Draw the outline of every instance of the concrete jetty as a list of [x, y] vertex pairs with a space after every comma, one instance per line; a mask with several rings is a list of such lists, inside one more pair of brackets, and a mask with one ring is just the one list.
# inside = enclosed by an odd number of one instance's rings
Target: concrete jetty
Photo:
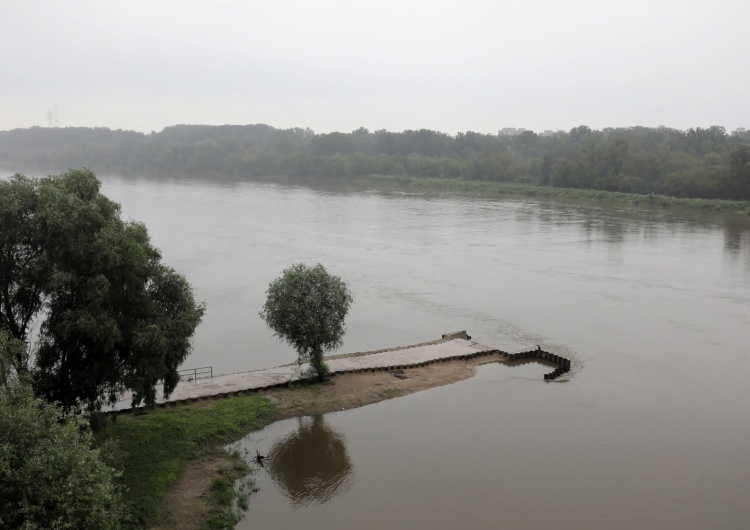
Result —
[[[413, 367], [451, 359], [466, 359], [483, 354], [504, 353], [472, 341], [465, 331], [443, 334], [441, 339], [425, 343], [376, 352], [356, 354], [326, 358], [331, 374], [349, 373]], [[296, 363], [273, 368], [215, 376], [191, 381], [181, 381], [167, 400], [163, 400], [161, 386], [157, 386], [157, 404], [162, 405], [191, 400], [239, 393], [283, 386], [300, 379], [300, 368]], [[130, 393], [125, 393], [111, 410], [125, 410], [130, 408], [132, 397]], [[302, 364], [302, 369], [308, 367]]]
[[[402, 369], [456, 359], [465, 359], [492, 354], [504, 356], [504, 362], [513, 363], [534, 361], [551, 363], [557, 367], [554, 371], [544, 375], [544, 381], [552, 381], [571, 371], [571, 361], [540, 348], [516, 353], [508, 353], [471, 341], [465, 330], [444, 334], [437, 340], [413, 345], [371, 352], [332, 356], [325, 359], [332, 375], [340, 374]], [[161, 385], [157, 385], [157, 405], [162, 407], [168, 404], [186, 403], [198, 399], [231, 395], [285, 386], [301, 379], [301, 374], [309, 365], [289, 364], [273, 368], [181, 381], [167, 400], [163, 400]], [[132, 395], [125, 392], [109, 412], [131, 409]]]

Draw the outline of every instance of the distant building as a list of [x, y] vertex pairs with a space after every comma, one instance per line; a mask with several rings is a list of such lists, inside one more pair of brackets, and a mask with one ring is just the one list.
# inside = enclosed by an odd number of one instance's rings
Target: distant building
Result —
[[743, 134], [747, 132], [746, 128], [743, 127], [735, 129], [734, 134]]
[[522, 133], [527, 131], [527, 129], [523, 128], [504, 128], [498, 131], [498, 135], [512, 136], [519, 135]]

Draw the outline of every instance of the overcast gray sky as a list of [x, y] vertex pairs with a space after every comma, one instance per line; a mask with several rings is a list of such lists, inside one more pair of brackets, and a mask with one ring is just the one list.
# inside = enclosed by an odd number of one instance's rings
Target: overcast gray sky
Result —
[[512, 1], [340, 0], [159, 1], [0, 0], [0, 130], [47, 124], [47, 111], [57, 102], [59, 126], [103, 126], [148, 132], [178, 123], [229, 124], [265, 123], [277, 127], [312, 127], [316, 132], [351, 131], [359, 127], [395, 130], [427, 128], [452, 133], [460, 131], [497, 132], [499, 128], [566, 129], [583, 124], [595, 128], [661, 124], [682, 129], [698, 126], [750, 127], [750, 0], [516, 0]]

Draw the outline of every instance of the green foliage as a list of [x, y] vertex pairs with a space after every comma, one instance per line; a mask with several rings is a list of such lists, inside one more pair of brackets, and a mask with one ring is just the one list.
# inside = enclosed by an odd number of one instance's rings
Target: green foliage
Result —
[[28, 386], [14, 382], [4, 389], [0, 389], [0, 529], [22, 528], [27, 529], [120, 529], [125, 514], [119, 490], [115, 483], [116, 472], [104, 463], [99, 449], [92, 448], [92, 437], [86, 418], [69, 414], [61, 421], [62, 410], [35, 397]]
[[341, 183], [376, 174], [413, 177], [525, 183], [556, 187], [674, 195], [678, 197], [735, 200], [749, 200], [750, 192], [742, 148], [750, 149], [750, 131], [728, 134], [723, 127], [693, 128], [684, 131], [665, 127], [651, 128], [641, 127], [593, 129], [583, 125], [572, 129], [542, 134], [526, 131], [513, 135], [460, 132], [453, 136], [425, 129], [396, 132], [360, 128], [350, 133], [335, 132], [317, 135], [309, 129], [279, 129], [259, 124], [242, 126], [216, 126], [184, 125], [170, 127], [152, 135], [104, 129], [54, 129], [34, 128], [0, 132], [0, 158], [19, 164], [54, 168], [85, 165], [110, 171], [199, 176], [204, 178], [333, 179]]
[[8, 181], [0, 181], [0, 299], [0, 327], [16, 338], [21, 339], [25, 337], [34, 316], [40, 311], [43, 301], [39, 286], [45, 283], [51, 273], [49, 264], [44, 260], [43, 243], [39, 238], [41, 220], [36, 214], [39, 208], [41, 182], [29, 179], [21, 175], [16, 175]]
[[120, 219], [120, 206], [100, 193], [100, 183], [90, 170], [71, 170], [64, 174], [36, 180], [17, 175], [0, 183], [0, 311], [0, 327], [23, 342], [35, 317], [42, 321], [38, 347], [34, 353], [33, 377], [35, 390], [51, 401], [58, 401], [68, 409], [80, 399], [91, 410], [99, 410], [104, 403], [113, 403], [123, 389], [133, 390], [133, 404], [153, 405], [156, 399], [155, 384], [163, 380], [165, 397], [171, 393], [178, 381], [177, 369], [190, 352], [190, 339], [204, 312], [204, 305], [195, 303], [191, 287], [183, 277], [162, 263], [159, 251], [151, 245], [145, 225]]
[[661, 195], [614, 192], [586, 189], [546, 187], [527, 184], [498, 182], [472, 181], [449, 179], [394, 177], [386, 175], [374, 175], [365, 179], [369, 185], [387, 189], [396, 188], [417, 191], [448, 191], [475, 194], [484, 194], [489, 193], [512, 196], [555, 198], [588, 201], [603, 201], [635, 205], [642, 205], [669, 208], [679, 208], [729, 213], [750, 211], [747, 201], [733, 201], [713, 199], [689, 199]]
[[11, 336], [4, 330], [0, 328], [0, 389], [6, 388], [15, 382], [19, 380], [19, 376], [23, 377], [25, 373], [24, 369], [26, 365], [26, 349], [24, 344], [19, 340]]
[[249, 495], [257, 490], [255, 483], [248, 474], [250, 470], [246, 464], [232, 469], [224, 468], [219, 471], [219, 475], [215, 477], [211, 485], [211, 493], [209, 499], [209, 509], [205, 523], [201, 525], [201, 529], [212, 530], [232, 530], [244, 517], [245, 513], [249, 506]]
[[732, 189], [735, 195], [745, 200], [750, 200], [750, 146], [744, 145], [738, 147], [729, 154], [729, 185]]
[[124, 498], [129, 512], [132, 528], [141, 527], [154, 521], [162, 498], [170, 486], [176, 484], [187, 461], [216, 454], [220, 444], [236, 440], [252, 429], [258, 429], [273, 421], [274, 405], [257, 395], [244, 396], [198, 402], [189, 406], [154, 410], [146, 414], [126, 414], [118, 416], [117, 421], [108, 423], [97, 435], [97, 443], [116, 442], [122, 454], [122, 483], [128, 489]]
[[320, 263], [311, 268], [299, 262], [283, 271], [281, 276], [272, 282], [267, 289], [267, 299], [260, 313], [261, 317], [278, 336], [296, 349], [299, 363], [309, 361], [314, 374], [321, 380], [328, 371], [323, 359], [323, 352], [340, 347], [345, 333], [345, 318], [354, 299], [347, 285], [338, 277], [330, 274]]

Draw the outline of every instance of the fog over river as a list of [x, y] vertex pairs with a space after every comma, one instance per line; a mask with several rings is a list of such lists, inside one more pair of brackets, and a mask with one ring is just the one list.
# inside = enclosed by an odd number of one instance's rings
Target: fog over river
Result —
[[[102, 176], [104, 194], [121, 203], [124, 216], [144, 222], [167, 264], [184, 273], [208, 308], [185, 368], [212, 366], [215, 374], [264, 368], [294, 361], [294, 351], [277, 340], [258, 316], [268, 283], [293, 262], [321, 263], [348, 282], [355, 296], [342, 352], [377, 349], [435, 339], [443, 332], [465, 329], [480, 343], [512, 352], [538, 346], [575, 359], [583, 367], [563, 383], [544, 383], [542, 366], [484, 366], [474, 379], [359, 409], [275, 424], [247, 438], [247, 448], [285, 457], [256, 474], [261, 491], [252, 498], [245, 526], [263, 528], [424, 528], [745, 528], [750, 518], [750, 458], [746, 457], [750, 438], [750, 222], [742, 219], [606, 205], [386, 192], [341, 191], [251, 183], [219, 183]], [[331, 475], [304, 482], [305, 467], [283, 468], [327, 451], [330, 465], [307, 472]]]

